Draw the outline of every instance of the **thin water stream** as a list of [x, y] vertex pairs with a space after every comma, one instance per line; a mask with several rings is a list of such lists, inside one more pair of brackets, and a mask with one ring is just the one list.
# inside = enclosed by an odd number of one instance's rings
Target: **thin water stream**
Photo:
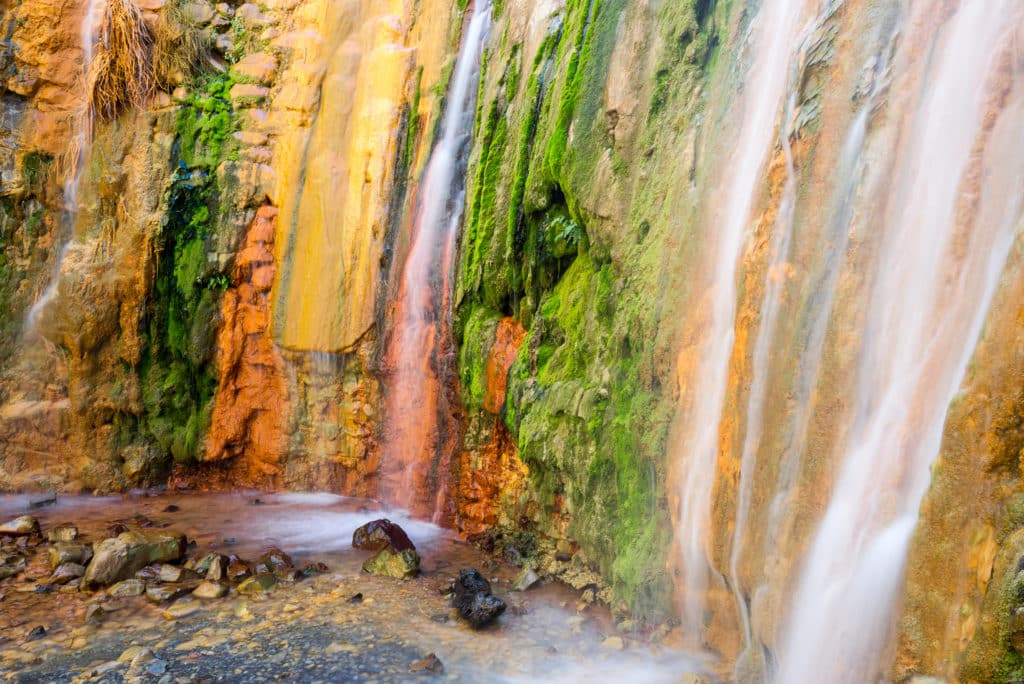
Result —
[[492, 9], [489, 0], [479, 1], [464, 36], [451, 81], [438, 141], [432, 152], [420, 186], [409, 254], [403, 269], [387, 356], [391, 371], [387, 389], [383, 493], [384, 499], [408, 507], [440, 521], [446, 496], [445, 459], [450, 457], [456, 424], [446, 400], [446, 384], [452, 371], [451, 306], [455, 246], [465, 204], [465, 170], [470, 150], [481, 61], [489, 29]]

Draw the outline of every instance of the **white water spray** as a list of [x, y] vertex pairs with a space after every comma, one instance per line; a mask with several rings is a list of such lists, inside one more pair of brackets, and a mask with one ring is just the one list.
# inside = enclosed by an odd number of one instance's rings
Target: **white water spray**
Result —
[[738, 105], [743, 113], [740, 129], [731, 155], [719, 177], [722, 190], [716, 194], [704, 228], [713, 246], [707, 262], [711, 273], [703, 274], [708, 309], [697, 347], [682, 353], [698, 355], [693, 378], [683, 380], [684, 424], [679, 453], [682, 459], [680, 515], [678, 535], [684, 572], [684, 627], [692, 639], [703, 630], [704, 603], [710, 570], [706, 548], [721, 419], [730, 359], [734, 346], [738, 264], [755, 199], [774, 138], [776, 123], [799, 42], [800, 20], [806, 0], [765, 0], [753, 22], [749, 60], [751, 64]]
[[902, 583], [908, 546], [930, 478], [930, 466], [940, 448], [945, 417], [975, 347], [997, 283], [1021, 219], [1020, 187], [1024, 179], [1024, 142], [1014, 126], [1024, 112], [1016, 57], [1012, 61], [1009, 105], [1000, 105], [997, 90], [1007, 86], [1006, 55], [1016, 50], [1012, 34], [1022, 29], [1024, 6], [1015, 0], [964, 0], [937, 30], [927, 19], [940, 11], [922, 2], [912, 9], [905, 45], [931, 47], [918, 53], [927, 55], [915, 102], [898, 113], [904, 143], [889, 175], [866, 201], [884, 206], [877, 267], [867, 308], [850, 429], [840, 453], [838, 476], [825, 514], [817, 529], [801, 573], [779, 650], [777, 681], [799, 683], [810, 681], [853, 682], [873, 680], [885, 672], [880, 661], [890, 641], [893, 608]]
[[105, 0], [88, 0], [82, 22], [80, 37], [82, 51], [81, 84], [83, 98], [81, 107], [74, 117], [74, 136], [71, 143], [68, 173], [63, 189], [64, 211], [64, 236], [55, 268], [45, 291], [29, 310], [26, 322], [26, 332], [35, 332], [40, 318], [48, 305], [57, 295], [62, 269], [72, 243], [74, 226], [79, 210], [78, 206], [80, 181], [92, 134], [93, 116], [91, 97], [95, 76], [92, 72], [97, 34], [102, 25], [106, 4]]

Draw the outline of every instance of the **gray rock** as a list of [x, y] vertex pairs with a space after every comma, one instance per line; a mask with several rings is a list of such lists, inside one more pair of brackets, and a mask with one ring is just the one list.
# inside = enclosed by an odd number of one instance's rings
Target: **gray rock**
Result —
[[98, 543], [94, 547], [94, 557], [88, 567], [82, 583], [84, 588], [109, 585], [132, 576], [136, 572], [150, 563], [180, 560], [184, 553], [186, 546], [186, 537], [182, 534], [170, 531], [130, 531]]
[[540, 581], [540, 577], [531, 566], [525, 566], [517, 576], [513, 583], [513, 590], [521, 592], [526, 591]]

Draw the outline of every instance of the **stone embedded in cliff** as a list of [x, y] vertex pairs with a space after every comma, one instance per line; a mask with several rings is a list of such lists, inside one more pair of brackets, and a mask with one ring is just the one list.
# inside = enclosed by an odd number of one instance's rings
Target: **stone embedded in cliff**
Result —
[[352, 547], [372, 551], [378, 551], [388, 548], [395, 552], [410, 550], [415, 551], [415, 546], [401, 527], [387, 519], [377, 519], [357, 528], [353, 534]]
[[25, 536], [40, 532], [39, 522], [34, 517], [25, 515], [14, 519], [0, 525], [0, 536]]
[[231, 67], [231, 73], [238, 81], [251, 81], [266, 86], [270, 85], [274, 78], [278, 66], [277, 61], [273, 55], [263, 52], [248, 54]]
[[48, 551], [50, 567], [54, 569], [66, 563], [74, 563], [86, 565], [92, 557], [93, 553], [91, 545], [85, 544], [76, 544], [65, 542], [57, 542]]
[[166, 531], [129, 531], [121, 534], [115, 538], [103, 540], [94, 546], [94, 556], [81, 583], [84, 588], [107, 585], [129, 578], [136, 572], [151, 563], [174, 561], [182, 557], [186, 548], [186, 539], [183, 534]]
[[390, 548], [384, 548], [375, 555], [364, 562], [362, 567], [363, 571], [372, 574], [400, 579], [408, 579], [414, 577], [419, 571], [420, 558], [415, 550], [411, 549], [400, 551], [394, 551]]
[[461, 570], [459, 576], [453, 583], [452, 587], [453, 595], [452, 604], [461, 618], [469, 623], [474, 629], [478, 629], [493, 621], [505, 611], [507, 605], [501, 599], [492, 595], [491, 585], [475, 568]]

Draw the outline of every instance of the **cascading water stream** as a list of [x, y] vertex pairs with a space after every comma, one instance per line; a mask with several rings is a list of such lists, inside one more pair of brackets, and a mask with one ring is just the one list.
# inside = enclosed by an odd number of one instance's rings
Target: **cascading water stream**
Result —
[[470, 22], [456, 62], [438, 140], [432, 152], [421, 184], [410, 249], [402, 274], [387, 356], [391, 372], [387, 388], [382, 496], [387, 501], [439, 519], [446, 489], [437, 472], [432, 484], [430, 469], [446, 457], [445, 433], [452, 432], [450, 412], [444, 404], [444, 373], [451, 349], [451, 299], [455, 244], [465, 203], [465, 170], [470, 149], [483, 47], [488, 35], [492, 10], [489, 0], [480, 1]]
[[[752, 494], [754, 463], [763, 433], [762, 420], [767, 397], [769, 354], [777, 326], [783, 290], [785, 285], [783, 270], [789, 255], [795, 206], [796, 184], [790, 142], [791, 131], [788, 126], [782, 132], [780, 140], [785, 161], [786, 178], [771, 238], [771, 255], [765, 278], [765, 291], [761, 308], [761, 321], [756, 338], [752, 368], [754, 374], [747, 405], [747, 425], [742, 449], [736, 521], [733, 535], [734, 541], [730, 559], [730, 580], [736, 599], [742, 623], [744, 643], [749, 646], [752, 641], [749, 610], [739, 575], [739, 566]], [[784, 121], [791, 121], [795, 98], [791, 93], [786, 107]]]
[[893, 165], [861, 199], [864, 213], [878, 207], [880, 242], [864, 316], [855, 395], [843, 443], [837, 445], [837, 476], [826, 511], [815, 532], [799, 577], [780, 644], [776, 682], [867, 681], [884, 675], [884, 656], [890, 640], [893, 612], [904, 573], [907, 549], [930, 478], [930, 466], [940, 448], [945, 418], [982, 329], [992, 296], [1022, 217], [1020, 190], [1024, 177], [1024, 144], [1014, 126], [1022, 114], [1021, 57], [1013, 35], [1024, 29], [1024, 7], [1014, 0], [964, 0], [951, 13], [923, 2], [909, 8], [898, 63], [912, 80], [903, 90], [915, 90], [909, 102], [894, 113], [900, 147], [888, 151]]
[[30, 333], [35, 331], [42, 313], [57, 294], [62, 269], [71, 245], [74, 225], [78, 215], [78, 201], [80, 180], [91, 140], [93, 117], [91, 96], [94, 79], [92, 71], [97, 34], [101, 26], [106, 7], [105, 0], [88, 0], [82, 22], [80, 34], [82, 53], [81, 77], [83, 98], [81, 107], [74, 117], [74, 135], [67, 156], [66, 178], [63, 190], [63, 198], [65, 202], [62, 243], [59, 255], [48, 285], [41, 296], [31, 307], [27, 316], [26, 331]]
[[684, 572], [684, 627], [691, 638], [696, 639], [703, 629], [703, 610], [710, 569], [706, 544], [725, 390], [734, 340], [739, 260], [757, 192], [776, 129], [776, 121], [783, 101], [800, 33], [800, 19], [806, 4], [804, 0], [765, 0], [753, 22], [749, 59], [750, 69], [744, 78], [746, 86], [740, 95], [741, 126], [732, 152], [720, 174], [722, 191], [715, 194], [705, 225], [709, 241], [713, 241], [703, 276], [704, 297], [695, 349], [684, 349], [680, 359], [696, 358], [693, 371], [680, 370], [684, 423], [678, 452], [681, 456], [680, 509], [678, 536]]

